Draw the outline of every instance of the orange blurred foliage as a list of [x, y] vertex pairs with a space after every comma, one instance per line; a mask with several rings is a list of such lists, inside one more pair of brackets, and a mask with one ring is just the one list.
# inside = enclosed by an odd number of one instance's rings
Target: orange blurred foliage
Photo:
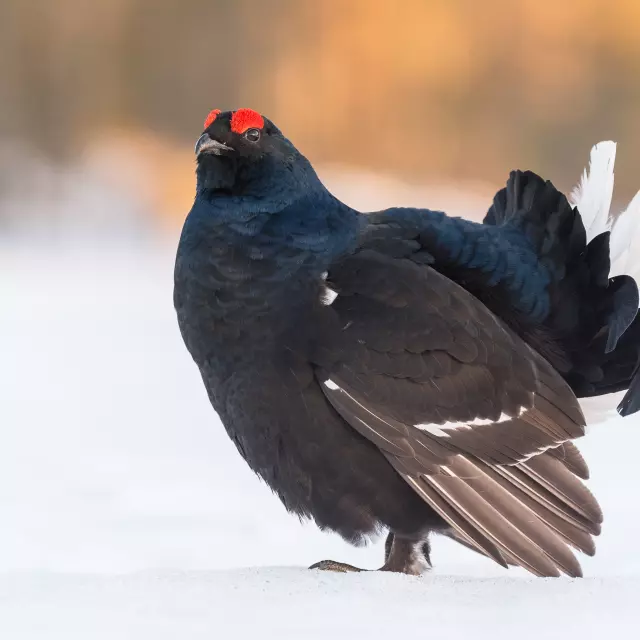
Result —
[[193, 168], [188, 156], [208, 109], [250, 106], [270, 116], [312, 161], [349, 163], [400, 175], [414, 181], [479, 180], [501, 185], [512, 167], [538, 169], [564, 189], [571, 186], [593, 142], [610, 138], [620, 141], [617, 195], [625, 200], [639, 184], [633, 159], [640, 146], [640, 81], [640, 2], [633, 0], [407, 0], [395, 3], [384, 0], [180, 0], [55, 0], [45, 3], [5, 0], [0, 7], [0, 91], [0, 136], [17, 137], [58, 156], [71, 156], [116, 126], [161, 140], [143, 153], [152, 168], [160, 156], [172, 156], [161, 179], [168, 203], [172, 201], [171, 175], [177, 171], [175, 194], [185, 190]]

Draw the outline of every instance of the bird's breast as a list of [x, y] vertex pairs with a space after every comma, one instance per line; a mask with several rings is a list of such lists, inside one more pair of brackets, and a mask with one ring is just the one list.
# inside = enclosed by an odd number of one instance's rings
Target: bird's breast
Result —
[[225, 253], [212, 252], [205, 256], [180, 256], [176, 263], [174, 302], [182, 335], [192, 356], [198, 363], [219, 359], [225, 368], [255, 353], [271, 350], [291, 348], [292, 343], [303, 339], [304, 328], [311, 325], [310, 318], [320, 305], [323, 277], [306, 265], [303, 257], [297, 261], [277, 261], [266, 259], [254, 252], [229, 250]]

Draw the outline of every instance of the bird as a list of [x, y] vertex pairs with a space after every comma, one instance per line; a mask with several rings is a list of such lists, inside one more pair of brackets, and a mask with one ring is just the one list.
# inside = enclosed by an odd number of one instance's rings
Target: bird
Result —
[[[173, 300], [181, 336], [200, 373], [211, 404], [241, 456], [292, 513], [357, 545], [387, 531], [382, 571], [419, 575], [431, 568], [430, 535], [442, 534], [506, 567], [517, 565], [540, 577], [582, 576], [575, 550], [593, 556], [604, 513], [585, 483], [590, 471], [574, 441], [585, 434], [586, 421], [578, 399], [630, 388], [638, 364], [638, 288], [632, 276], [622, 273], [610, 278], [610, 227], [589, 239], [578, 206], [533, 171], [512, 171], [480, 223], [425, 209], [403, 207], [360, 213], [328, 191], [309, 161], [270, 119], [254, 110], [210, 111], [196, 145], [196, 195], [183, 226], [175, 257]], [[325, 559], [309, 568], [339, 572], [363, 571], [357, 566]]]

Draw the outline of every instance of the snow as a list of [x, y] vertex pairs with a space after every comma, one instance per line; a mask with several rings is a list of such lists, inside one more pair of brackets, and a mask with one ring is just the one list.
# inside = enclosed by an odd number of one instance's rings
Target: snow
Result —
[[570, 631], [577, 637], [596, 638], [606, 631], [630, 638], [635, 624], [634, 607], [637, 597], [637, 580], [586, 578], [579, 583], [494, 578], [467, 579], [436, 575], [425, 579], [394, 575], [330, 575], [291, 568], [253, 569], [227, 571], [150, 573], [119, 577], [77, 576], [21, 576], [3, 580], [0, 593], [5, 610], [6, 639], [47, 638], [65, 640], [135, 639], [290, 638], [316, 639], [365, 637], [375, 640], [404, 635], [423, 639], [432, 636], [455, 638], [566, 638]]
[[306, 566], [328, 557], [373, 569], [381, 564], [382, 543], [359, 550], [288, 515], [270, 491], [246, 468], [211, 409], [198, 374], [181, 341], [171, 304], [173, 246], [101, 243], [78, 236], [61, 245], [18, 241], [0, 247], [0, 638], [14, 640], [52, 639], [273, 638], [387, 638], [399, 635], [498, 638], [567, 637], [630, 636], [640, 584], [640, 555], [635, 551], [640, 529], [636, 452], [640, 443], [640, 420], [615, 418], [594, 427], [580, 445], [592, 468], [592, 486], [606, 513], [596, 558], [582, 558], [585, 579], [536, 579], [521, 570], [506, 570], [449, 541], [436, 538], [433, 548], [434, 571], [420, 578], [374, 573], [344, 575], [307, 571]]

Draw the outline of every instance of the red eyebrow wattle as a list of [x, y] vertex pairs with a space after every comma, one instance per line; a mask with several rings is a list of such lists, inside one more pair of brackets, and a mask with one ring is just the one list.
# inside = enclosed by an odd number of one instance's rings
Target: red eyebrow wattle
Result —
[[249, 129], [252, 128], [262, 129], [264, 125], [264, 119], [259, 113], [251, 109], [243, 108], [234, 112], [231, 119], [231, 130], [236, 133], [242, 134]]
[[208, 115], [204, 123], [204, 129], [207, 129], [215, 120], [217, 116], [221, 113], [221, 109], [213, 109]]

